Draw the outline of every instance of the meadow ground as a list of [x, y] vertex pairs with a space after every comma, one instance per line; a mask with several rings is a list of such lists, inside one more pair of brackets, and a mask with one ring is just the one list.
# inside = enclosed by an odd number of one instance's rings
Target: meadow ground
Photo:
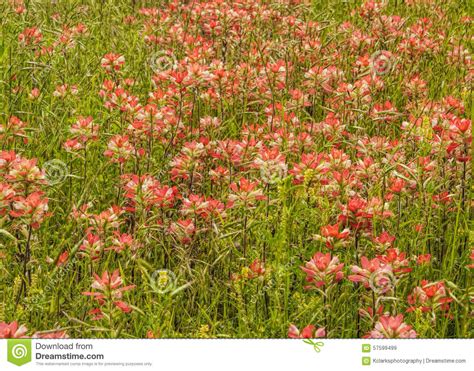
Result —
[[0, 9], [0, 337], [65, 337], [334, 338], [472, 338], [474, 252], [470, 237], [472, 112], [472, 8], [467, 1], [448, 0], [332, 1], [279, 1], [1, 0]]

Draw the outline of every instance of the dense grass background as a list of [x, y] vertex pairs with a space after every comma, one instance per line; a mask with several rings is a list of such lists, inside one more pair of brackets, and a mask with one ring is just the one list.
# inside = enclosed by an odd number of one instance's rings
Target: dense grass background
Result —
[[[337, 65], [352, 84], [359, 78], [351, 72], [359, 53], [347, 46], [352, 35], [341, 32], [340, 25], [347, 21], [370, 35], [374, 23], [358, 14], [362, 1], [314, 1], [310, 4], [268, 5], [285, 15], [293, 15], [305, 22], [312, 20], [320, 23], [321, 54], [310, 55], [287, 29], [288, 19], [271, 21], [257, 19], [239, 41], [230, 34], [209, 35], [188, 20], [189, 10], [158, 1], [25, 1], [26, 11], [19, 16], [7, 0], [0, 3], [0, 124], [13, 115], [25, 122], [28, 141], [1, 139], [2, 150], [14, 150], [26, 158], [37, 158], [39, 167], [54, 158], [67, 165], [67, 177], [57, 185], [44, 186], [52, 215], [29, 235], [27, 225], [15, 224], [7, 216], [0, 220], [0, 321], [24, 323], [30, 332], [60, 329], [75, 337], [145, 337], [148, 331], [162, 337], [286, 337], [289, 324], [326, 326], [327, 336], [343, 338], [358, 337], [372, 330], [375, 320], [360, 316], [358, 309], [383, 305], [386, 312], [403, 314], [421, 338], [472, 337], [472, 274], [466, 266], [470, 264], [469, 213], [471, 189], [470, 164], [446, 158], [444, 149], [436, 150], [429, 124], [420, 143], [402, 135], [400, 126], [410, 113], [404, 85], [410, 76], [418, 73], [427, 83], [427, 96], [420, 104], [453, 96], [464, 104], [466, 118], [472, 117], [472, 67], [448, 61], [451, 41], [472, 49], [472, 26], [460, 20], [469, 14], [469, 1], [421, 1], [411, 6], [402, 1], [389, 1], [382, 13], [404, 17], [404, 30], [423, 17], [429, 18], [435, 34], [445, 32], [438, 51], [413, 58], [399, 52], [399, 39], [378, 37], [368, 49], [369, 55], [378, 50], [390, 50], [398, 59], [396, 69], [381, 77], [386, 85], [371, 98], [380, 104], [388, 100], [402, 113], [393, 123], [380, 125], [361, 104], [353, 107], [358, 116], [342, 116], [348, 135], [332, 141], [317, 133], [311, 150], [325, 153], [336, 147], [343, 150], [355, 164], [360, 157], [356, 138], [380, 136], [388, 140], [399, 139], [391, 154], [404, 152], [400, 162], [406, 165], [418, 157], [431, 155], [437, 169], [427, 178], [414, 174], [415, 189], [404, 192], [389, 202], [393, 217], [373, 220], [373, 236], [385, 230], [396, 237], [395, 247], [412, 257], [431, 253], [431, 262], [421, 266], [410, 260], [413, 271], [399, 281], [393, 296], [376, 295], [346, 279], [321, 291], [304, 291], [304, 274], [300, 268], [317, 251], [330, 251], [314, 237], [326, 225], [335, 223], [350, 192], [332, 198], [308, 173], [303, 184], [294, 184], [290, 175], [275, 183], [260, 186], [269, 200], [257, 202], [255, 208], [229, 208], [227, 218], [213, 222], [196, 221], [200, 230], [189, 244], [183, 244], [156, 221], [160, 218], [171, 221], [179, 220], [179, 206], [152, 216], [137, 216], [132, 227], [129, 215], [122, 218], [121, 232], [131, 232], [140, 245], [139, 254], [106, 252], [96, 262], [78, 255], [88, 222], [71, 217], [73, 208], [92, 201], [91, 213], [98, 214], [113, 205], [126, 205], [119, 177], [123, 173], [152, 174], [163, 184], [177, 185], [184, 198], [194, 193], [226, 201], [229, 194], [228, 186], [211, 184], [207, 175], [197, 184], [170, 180], [170, 161], [179, 154], [185, 142], [200, 139], [191, 133], [172, 144], [154, 142], [145, 160], [132, 159], [121, 166], [112, 163], [103, 154], [112, 135], [125, 132], [129, 120], [120, 110], [107, 110], [98, 93], [107, 77], [121, 82], [126, 77], [136, 81], [128, 90], [144, 104], [153, 89], [150, 58], [165, 48], [172, 51], [177, 61], [183, 61], [193, 47], [171, 38], [159, 46], [145, 43], [144, 34], [166, 35], [172, 24], [179, 24], [191, 34], [200, 34], [212, 43], [213, 51], [201, 61], [224, 60], [224, 69], [232, 74], [239, 63], [260, 64], [250, 48], [271, 40], [273, 48], [261, 57], [266, 61], [282, 60], [293, 65], [283, 90], [273, 86], [269, 95], [243, 91], [222, 94], [223, 98], [212, 105], [191, 89], [167, 102], [178, 110], [183, 102], [195, 104], [191, 112], [180, 115], [185, 128], [198, 128], [200, 119], [208, 115], [221, 119], [221, 127], [209, 135], [211, 140], [245, 139], [241, 128], [252, 123], [266, 124], [265, 107], [272, 102], [288, 103], [291, 89], [303, 89], [306, 71], [314, 65]], [[91, 290], [92, 274], [119, 269], [125, 282], [137, 286], [123, 297], [135, 309], [130, 313], [115, 312], [108, 320], [92, 321], [88, 312], [97, 305], [81, 293]], [[407, 314], [406, 298], [422, 280], [444, 281], [453, 300], [448, 314], [416, 311]], [[75, 38], [72, 47], [55, 46], [53, 52], [37, 57], [38, 46], [21, 46], [17, 37], [27, 27], [38, 26], [44, 35], [41, 45], [53, 45], [66, 25], [71, 27], [80, 23], [87, 25], [87, 34]], [[100, 126], [99, 138], [76, 156], [64, 150], [63, 143], [72, 136], [69, 129], [79, 116], [91, 116]], [[346, 276], [363, 254], [372, 258], [379, 253], [370, 235], [363, 235], [332, 251], [345, 265]], [[298, 107], [293, 111], [301, 121], [320, 123], [330, 111], [340, 111], [331, 104], [331, 95], [317, 94], [313, 96], [310, 107]], [[377, 179], [366, 183], [360, 193], [363, 197], [383, 197], [394, 169], [382, 159], [389, 154], [372, 152], [380, 166]], [[162, 269], [173, 272], [173, 290], [160, 294], [149, 284], [154, 271]], [[170, 15], [169, 23], [163, 21], [144, 31], [144, 18], [138, 11], [144, 7], [157, 7]], [[117, 75], [107, 75], [100, 65], [103, 55], [112, 52], [125, 56], [125, 65]], [[232, 273], [243, 274], [255, 258], [265, 261], [266, 274], [254, 279], [230, 280]], [[60, 84], [77, 85], [78, 95], [58, 98], [52, 94]], [[32, 275], [29, 281], [22, 271], [23, 248], [28, 242], [32, 250], [28, 268]], [[235, 182], [241, 176], [259, 180], [261, 171], [235, 168]], [[285, 147], [287, 168], [300, 161], [301, 152]], [[452, 201], [445, 205], [434, 202], [432, 196], [445, 191], [452, 195]], [[56, 261], [63, 251], [70, 253], [67, 264], [60, 266], [47, 262], [49, 257]], [[42, 92], [36, 101], [27, 96], [34, 87]], [[201, 160], [207, 172], [214, 164], [212, 158]], [[137, 17], [132, 25], [123, 21], [128, 14]], [[418, 224], [424, 224], [423, 232], [414, 232]]]

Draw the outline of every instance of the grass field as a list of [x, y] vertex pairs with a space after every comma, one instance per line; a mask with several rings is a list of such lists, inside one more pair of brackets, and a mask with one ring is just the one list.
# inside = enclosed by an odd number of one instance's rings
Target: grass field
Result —
[[467, 1], [448, 0], [332, 1], [279, 1], [1, 0], [0, 9], [0, 337], [84, 337], [300, 338], [317, 337], [340, 338], [472, 338], [474, 249], [472, 245], [471, 122], [473, 111], [472, 8]]

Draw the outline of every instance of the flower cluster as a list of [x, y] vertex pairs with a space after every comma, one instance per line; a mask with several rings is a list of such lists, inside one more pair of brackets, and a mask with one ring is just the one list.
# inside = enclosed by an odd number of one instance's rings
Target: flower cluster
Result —
[[[73, 337], [112, 336], [213, 337], [364, 337], [468, 337], [474, 259], [468, 231], [472, 191], [472, 85], [474, 76], [470, 32], [473, 19], [466, 4], [455, 0], [390, 2], [381, 0], [333, 1], [329, 10], [315, 13], [313, 2], [300, 0], [212, 0], [151, 2], [120, 0], [106, 2], [84, 1], [76, 7], [49, 7], [46, 13], [38, 0], [10, 0], [0, 7], [3, 41], [0, 58], [5, 65], [0, 94], [0, 268], [5, 274], [0, 283], [0, 320], [0, 336], [59, 336], [63, 328]], [[157, 273], [169, 284], [162, 290], [155, 280]], [[301, 331], [291, 323], [310, 324]]]

